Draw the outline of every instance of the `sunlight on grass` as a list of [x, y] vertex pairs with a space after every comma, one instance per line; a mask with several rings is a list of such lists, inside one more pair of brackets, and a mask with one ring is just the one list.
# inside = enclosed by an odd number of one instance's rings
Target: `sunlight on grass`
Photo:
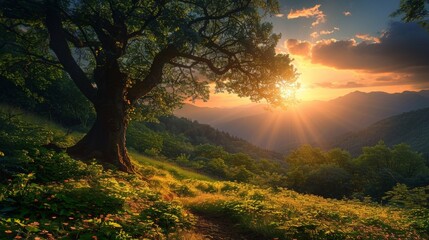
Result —
[[155, 159], [144, 156], [133, 151], [130, 151], [130, 156], [139, 162], [148, 165], [156, 167], [160, 169], [166, 170], [174, 176], [180, 179], [195, 179], [209, 181], [215, 181], [214, 179], [196, 172], [182, 168], [170, 162], [168, 162], [164, 160], [155, 160]]
[[[262, 189], [251, 185], [223, 182], [219, 182], [218, 191], [213, 193], [203, 193], [190, 197], [180, 198], [183, 204], [199, 214], [204, 214], [222, 216], [234, 219], [241, 227], [261, 234], [269, 238], [290, 239], [294, 238], [303, 239], [423, 239], [413, 230], [414, 221], [410, 220], [405, 212], [398, 209], [354, 201], [347, 201], [328, 199], [316, 196], [299, 194], [293, 191], [282, 189], [275, 190], [271, 189]], [[192, 182], [193, 186], [200, 183]]]

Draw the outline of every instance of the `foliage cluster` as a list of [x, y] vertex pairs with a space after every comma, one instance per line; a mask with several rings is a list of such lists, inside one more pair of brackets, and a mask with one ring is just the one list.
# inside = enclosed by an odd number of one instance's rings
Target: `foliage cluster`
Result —
[[[0, 149], [1, 153], [0, 162], [1, 175], [0, 184], [0, 239], [14, 238], [35, 239], [137, 239], [163, 239], [175, 236], [182, 230], [190, 227], [193, 219], [181, 206], [176, 203], [164, 200], [160, 192], [152, 191], [148, 184], [137, 176], [130, 175], [110, 170], [104, 171], [102, 166], [95, 163], [86, 163], [72, 159], [65, 153], [61, 151], [53, 151], [41, 146], [56, 140], [60, 143], [65, 133], [61, 128], [49, 126], [38, 127], [22, 120], [28, 116], [15, 116], [11, 119], [7, 118], [3, 113], [0, 117]], [[145, 173], [156, 171], [149, 167], [143, 167], [138, 170]]]
[[364, 197], [369, 196], [376, 200], [381, 200], [385, 193], [390, 190], [398, 183], [405, 184], [409, 187], [420, 187], [429, 185], [429, 168], [425, 160], [422, 155], [414, 151], [407, 144], [398, 144], [391, 148], [387, 146], [381, 141], [377, 145], [363, 148], [363, 153], [359, 156], [353, 159], [347, 151], [336, 149], [326, 151], [306, 145], [299, 148], [294, 151], [285, 158], [288, 164], [287, 179], [287, 186], [300, 192], [315, 194], [326, 197], [337, 198], [344, 198], [342, 197], [364, 199]]

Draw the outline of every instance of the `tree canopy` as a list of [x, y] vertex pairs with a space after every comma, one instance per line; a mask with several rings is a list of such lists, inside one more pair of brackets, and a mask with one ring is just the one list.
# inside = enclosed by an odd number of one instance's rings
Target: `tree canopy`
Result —
[[257, 100], [265, 99], [274, 104], [283, 104], [283, 100], [278, 92], [278, 84], [285, 80], [293, 80], [294, 70], [288, 57], [284, 55], [276, 55], [274, 49], [280, 36], [272, 33], [272, 24], [261, 22], [261, 12], [267, 14], [276, 12], [278, 7], [275, 1], [126, 1], [47, 1], [26, 0], [22, 1], [3, 1], [2, 6], [2, 47], [15, 54], [19, 53], [36, 62], [54, 66], [65, 71], [89, 100], [95, 102], [101, 88], [110, 87], [99, 75], [107, 65], [126, 75], [127, 92], [125, 96], [132, 104], [144, 96], [140, 103], [157, 100], [161, 93], [169, 92], [161, 96], [171, 95], [185, 97], [207, 97], [208, 92], [207, 83], [215, 81], [217, 89], [233, 92]]
[[156, 112], [165, 112], [177, 107], [184, 99], [209, 98], [209, 84], [214, 84], [216, 91], [232, 92], [255, 101], [265, 100], [272, 105], [284, 105], [280, 86], [296, 80], [296, 73], [289, 56], [275, 53], [275, 47], [280, 36], [272, 33], [272, 24], [263, 22], [264, 15], [278, 12], [278, 1], [248, 0], [229, 1], [225, 0], [123, 0], [24, 0], [20, 1], [4, 0], [0, 2], [0, 52], [1, 78], [23, 85], [28, 78], [40, 83], [68, 76], [82, 93], [94, 106], [98, 118], [90, 132], [70, 151], [86, 157], [100, 157], [126, 171], [133, 171], [125, 149], [125, 134], [130, 112], [141, 108], [146, 116]]
[[392, 15], [393, 16], [402, 16], [402, 20], [406, 22], [416, 22], [420, 23], [423, 27], [426, 27], [429, 31], [429, 9], [428, 11], [429, 0], [401, 0], [400, 4], [399, 9], [395, 11]]

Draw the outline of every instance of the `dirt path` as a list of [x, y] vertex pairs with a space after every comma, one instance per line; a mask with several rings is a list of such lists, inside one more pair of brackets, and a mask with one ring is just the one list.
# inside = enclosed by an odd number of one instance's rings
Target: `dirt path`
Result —
[[245, 232], [236, 224], [229, 219], [224, 217], [210, 216], [195, 213], [192, 214], [197, 218], [197, 222], [193, 230], [193, 235], [188, 236], [190, 240], [243, 240], [263, 240], [264, 238], [260, 236], [256, 236], [251, 233]]

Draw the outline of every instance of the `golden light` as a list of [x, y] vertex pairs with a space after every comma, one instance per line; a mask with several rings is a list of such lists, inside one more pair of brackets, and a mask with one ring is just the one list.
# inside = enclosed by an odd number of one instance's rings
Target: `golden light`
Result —
[[277, 84], [277, 86], [280, 92], [281, 97], [286, 101], [295, 102], [299, 101], [298, 100], [298, 91], [300, 87], [300, 83], [296, 81], [294, 82], [289, 82], [284, 80]]

